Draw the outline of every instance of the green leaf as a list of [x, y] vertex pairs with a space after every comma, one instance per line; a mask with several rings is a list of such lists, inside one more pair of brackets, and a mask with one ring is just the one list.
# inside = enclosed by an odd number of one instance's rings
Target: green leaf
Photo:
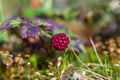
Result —
[[8, 41], [8, 37], [7, 33], [8, 35], [7, 31], [1, 31], [0, 34], [0, 41], [3, 42], [7, 42]]
[[19, 25], [21, 22], [17, 20], [12, 20], [11, 23], [13, 26], [19, 26]]
[[43, 30], [41, 30], [42, 35], [46, 35], [46, 32]]
[[34, 55], [30, 57], [30, 61], [33, 65], [36, 70], [37, 68], [37, 57], [38, 56]]
[[37, 26], [42, 26], [40, 27], [44, 26], [48, 26], [51, 25], [45, 22], [46, 21], [38, 20], [36, 23]]

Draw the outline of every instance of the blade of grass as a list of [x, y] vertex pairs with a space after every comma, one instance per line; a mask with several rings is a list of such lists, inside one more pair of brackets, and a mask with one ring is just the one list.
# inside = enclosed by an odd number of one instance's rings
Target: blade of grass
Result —
[[91, 69], [78, 57], [73, 48], [71, 48], [74, 54], [81, 64], [88, 69]]
[[91, 37], [90, 40], [90, 41], [94, 50], [95, 53], [98, 60], [101, 65], [101, 66], [105, 67], [104, 66], [97, 52], [94, 42], [93, 41]]
[[86, 70], [88, 72], [89, 72], [95, 75], [100, 76], [105, 79], [109, 80], [109, 79], [99, 74], [92, 71], [82, 60], [78, 57], [73, 48], [71, 48], [75, 56], [82, 65], [88, 69], [83, 69]]
[[76, 68], [80, 69], [76, 71], [82, 70], [80, 71], [85, 71], [90, 73], [94, 75], [91, 75], [97, 78], [101, 78], [100, 77], [105, 79], [106, 80], [110, 80], [110, 79], [106, 77], [101, 75], [101, 74], [96, 73], [90, 70], [85, 69], [77, 67], [73, 67]]
[[[91, 73], [97, 76], [99, 76], [105, 79], [110, 80], [108, 78], [99, 74], [89, 70], [86, 70], [86, 71]], [[84, 68], [84, 70], [85, 70], [85, 69]]]

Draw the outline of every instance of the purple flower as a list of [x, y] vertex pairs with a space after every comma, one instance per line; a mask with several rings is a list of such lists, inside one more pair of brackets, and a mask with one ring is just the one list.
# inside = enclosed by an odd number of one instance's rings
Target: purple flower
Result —
[[40, 28], [36, 26], [34, 26], [34, 25], [30, 23], [25, 21], [24, 23], [23, 21], [23, 25], [22, 23], [20, 30], [20, 35], [23, 37], [21, 38], [33, 37], [41, 35], [40, 34]]
[[[20, 24], [22, 20], [19, 16], [14, 16], [5, 21], [5, 22], [2, 23], [2, 24], [0, 25], [0, 32], [1, 30], [6, 30], [15, 27], [16, 25], [15, 24]], [[16, 23], [15, 22], [16, 22]], [[18, 23], [17, 23], [18, 22]]]

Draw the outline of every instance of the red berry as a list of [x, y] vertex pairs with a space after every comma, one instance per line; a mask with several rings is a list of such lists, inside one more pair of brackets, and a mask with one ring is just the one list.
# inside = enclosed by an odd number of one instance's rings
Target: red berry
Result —
[[68, 46], [69, 42], [70, 44], [69, 37], [64, 33], [58, 33], [60, 34], [55, 34], [52, 38], [52, 46], [56, 49], [60, 51], [64, 51]]

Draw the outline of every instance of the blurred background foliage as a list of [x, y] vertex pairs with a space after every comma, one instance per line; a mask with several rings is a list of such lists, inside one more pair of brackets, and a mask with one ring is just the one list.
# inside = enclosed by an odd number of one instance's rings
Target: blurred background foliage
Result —
[[64, 25], [70, 30], [79, 36], [86, 37], [87, 33], [86, 32], [88, 28], [88, 31], [90, 27], [90, 29], [89, 33], [96, 34], [101, 34], [105, 35], [113, 33], [115, 34], [119, 34], [120, 30], [118, 26], [119, 26], [120, 18], [119, 12], [120, 14], [119, 5], [119, 1], [117, 0], [112, 0], [114, 1], [109, 0], [103, 1], [105, 0], [83, 0], [85, 1], [79, 0], [45, 0], [47, 1], [41, 0], [16, 0], [10, 0], [12, 1], [6, 0], [2, 0], [3, 9], [4, 15], [6, 19], [13, 15], [21, 15], [26, 17], [33, 18], [37, 17], [42, 18], [53, 19], [60, 24]]

